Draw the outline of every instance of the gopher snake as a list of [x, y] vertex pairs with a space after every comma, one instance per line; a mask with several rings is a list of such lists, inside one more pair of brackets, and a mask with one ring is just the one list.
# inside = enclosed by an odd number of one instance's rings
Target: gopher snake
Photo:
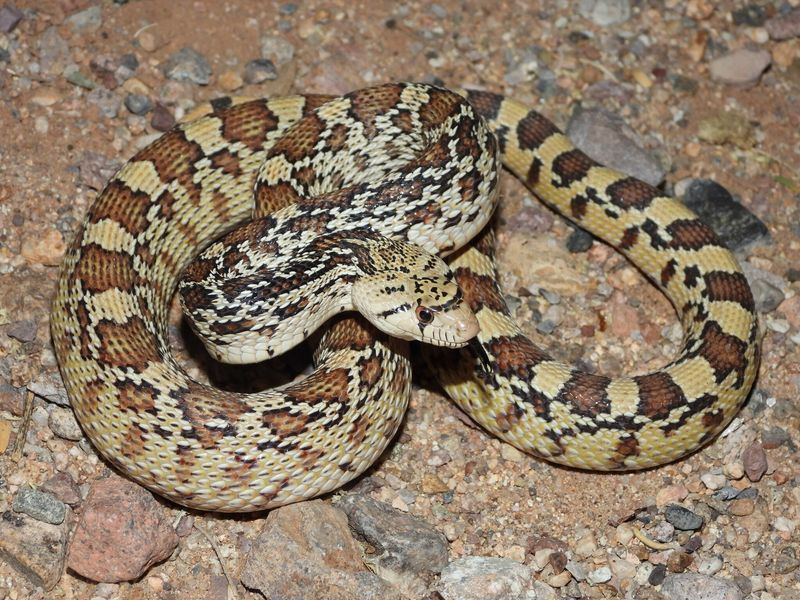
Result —
[[[559, 463], [598, 470], [637, 469], [671, 461], [706, 443], [732, 419], [751, 387], [758, 364], [757, 326], [750, 289], [734, 258], [686, 207], [646, 184], [596, 164], [578, 150], [545, 118], [509, 99], [486, 92], [464, 92], [468, 105], [448, 91], [425, 85], [392, 84], [336, 98], [325, 96], [292, 96], [217, 108], [214, 113], [173, 129], [129, 161], [98, 197], [66, 256], [53, 310], [52, 331], [63, 377], [79, 422], [97, 449], [126, 474], [152, 490], [182, 504], [203, 509], [242, 511], [271, 507], [320, 494], [340, 486], [369, 466], [394, 435], [410, 395], [410, 371], [405, 344], [375, 333], [358, 319], [339, 320], [324, 334], [316, 352], [316, 371], [303, 381], [252, 396], [208, 388], [189, 379], [173, 360], [167, 345], [166, 314], [180, 274], [201, 248], [252, 215], [252, 188], [267, 155], [293, 123], [304, 123], [282, 151], [290, 164], [312, 157], [322, 129], [318, 125], [331, 104], [344, 104], [349, 119], [369, 125], [382, 116], [393, 120], [399, 133], [419, 124], [453, 136], [450, 141], [420, 149], [430, 163], [409, 192], [395, 185], [388, 206], [371, 205], [368, 217], [396, 219], [386, 232], [436, 251], [455, 252], [449, 263], [481, 329], [477, 344], [462, 350], [441, 350], [432, 361], [447, 393], [483, 427], [521, 449]], [[496, 178], [489, 171], [495, 137], [503, 164], [549, 205], [621, 250], [665, 292], [680, 313], [686, 334], [680, 356], [654, 374], [610, 380], [558, 364], [526, 339], [509, 315], [494, 277], [491, 228], [484, 228], [472, 244], [458, 250], [490, 218], [492, 206], [478, 202], [477, 188]], [[257, 199], [257, 215], [273, 214], [295, 201], [312, 207], [297, 226], [335, 232], [343, 206], [335, 194], [320, 202], [298, 198], [302, 185], [276, 185], [277, 194]], [[466, 153], [475, 167], [438, 190], [441, 166]], [[479, 132], [484, 122], [494, 135], [481, 139], [460, 134], [470, 119]], [[458, 125], [446, 125], [453, 112], [463, 113]]]

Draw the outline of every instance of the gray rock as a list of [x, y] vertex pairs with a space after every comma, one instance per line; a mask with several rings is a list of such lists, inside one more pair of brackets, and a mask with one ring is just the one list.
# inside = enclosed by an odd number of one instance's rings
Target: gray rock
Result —
[[23, 13], [15, 7], [11, 5], [4, 5], [0, 10], [0, 32], [5, 33], [11, 33], [16, 27], [23, 17]]
[[328, 600], [348, 600], [354, 598], [374, 600], [399, 599], [400, 595], [389, 585], [365, 567], [361, 558], [361, 550], [348, 528], [346, 515], [340, 510], [318, 500], [283, 507], [270, 512], [262, 530], [247, 553], [240, 578], [245, 587], [258, 591], [269, 600], [301, 600], [307, 598], [324, 598]]
[[261, 38], [261, 57], [272, 61], [276, 67], [280, 67], [292, 60], [295, 52], [295, 48], [289, 41], [282, 37], [269, 34], [264, 34]]
[[763, 313], [768, 313], [774, 311], [783, 301], [786, 298], [781, 289], [762, 279], [757, 279], [751, 285], [757, 310]]
[[579, 7], [579, 11], [582, 16], [591, 20], [596, 24], [603, 27], [624, 22], [630, 19], [631, 9], [629, 0], [581, 0]]
[[731, 580], [693, 573], [667, 574], [661, 587], [661, 593], [669, 600], [744, 600], [744, 595], [740, 588]]
[[85, 31], [90, 32], [96, 31], [102, 24], [102, 11], [100, 6], [93, 6], [69, 16], [65, 21], [70, 28], [75, 32]]
[[643, 148], [641, 140], [625, 123], [619, 116], [600, 109], [583, 109], [579, 107], [572, 113], [566, 132], [575, 145], [596, 161], [638, 178], [652, 185], [657, 185], [664, 179], [666, 171], [657, 159], [648, 151]]
[[104, 118], [111, 119], [116, 118], [123, 103], [118, 96], [106, 88], [97, 87], [87, 94], [87, 100], [98, 107], [100, 113]]
[[72, 63], [69, 46], [60, 34], [55, 26], [51, 26], [40, 35], [36, 43], [38, 58], [42, 71], [46, 73], [61, 72], [67, 64]]
[[402, 513], [385, 504], [360, 494], [349, 494], [336, 501], [336, 506], [347, 514], [350, 526], [357, 534], [376, 549], [369, 562], [374, 572], [385, 580], [401, 582], [408, 591], [425, 587], [422, 583], [430, 583], [433, 577], [444, 568], [448, 560], [448, 545], [445, 537], [427, 523], [410, 515]]
[[12, 322], [6, 329], [6, 335], [21, 342], [31, 342], [35, 340], [37, 331], [38, 324], [37, 321], [29, 319]]
[[674, 504], [670, 504], [665, 509], [664, 513], [666, 520], [670, 523], [677, 529], [684, 531], [692, 531], [700, 529], [703, 525], [704, 519], [702, 516], [697, 514], [682, 506]]
[[58, 525], [64, 522], [66, 514], [66, 505], [50, 494], [45, 492], [28, 487], [23, 487], [18, 490], [13, 499], [12, 508], [15, 512], [24, 513], [36, 520], [54, 525]]
[[62, 438], [73, 441], [78, 441], [82, 439], [83, 435], [82, 431], [76, 419], [72, 410], [54, 406], [49, 415], [48, 424], [53, 433]]
[[66, 66], [63, 72], [63, 75], [66, 80], [74, 85], [90, 90], [95, 89], [95, 83], [87, 76], [81, 72], [79, 66], [73, 63]]
[[592, 247], [594, 239], [592, 235], [583, 229], [575, 228], [568, 237], [566, 241], [566, 248], [572, 253], [579, 253], [588, 251]]
[[69, 398], [60, 377], [55, 373], [51, 373], [46, 371], [28, 385], [29, 390], [41, 398], [60, 406], [69, 406]]
[[762, 73], [771, 63], [771, 54], [765, 50], [753, 50], [746, 48], [741, 48], [711, 61], [709, 71], [712, 79], [723, 83], [745, 87], [756, 85]]
[[766, 19], [766, 11], [764, 7], [756, 4], [748, 4], [731, 12], [731, 16], [734, 24], [740, 26], [759, 27], [763, 25]]
[[128, 94], [125, 98], [124, 102], [126, 107], [132, 114], [141, 115], [148, 113], [153, 107], [153, 102], [148, 96], [139, 94]]
[[682, 201], [718, 234], [728, 248], [735, 251], [744, 251], [753, 245], [766, 242], [770, 238], [768, 229], [759, 219], [739, 203], [735, 201], [729, 192], [721, 185], [711, 180], [697, 180], [690, 182]]
[[5, 512], [0, 517], [0, 559], [5, 561], [24, 576], [34, 585], [49, 590], [55, 586], [63, 574], [68, 538], [68, 525], [66, 521], [60, 525], [54, 525], [38, 521], [23, 514], [15, 514], [11, 512]]
[[161, 63], [160, 68], [167, 78], [177, 81], [188, 81], [200, 85], [208, 85], [212, 72], [211, 68], [206, 58], [201, 54], [193, 49], [188, 47], [184, 47], [170, 56], [168, 59]]
[[529, 600], [528, 590], [531, 584], [532, 574], [531, 568], [510, 559], [468, 556], [452, 561], [442, 572], [441, 577], [436, 589], [445, 600]]
[[796, 8], [784, 16], [777, 16], [768, 20], [765, 25], [771, 39], [776, 40], [785, 40], [800, 36], [800, 8]]
[[244, 71], [244, 81], [249, 84], [258, 84], [268, 80], [275, 80], [278, 76], [277, 70], [273, 62], [268, 59], [262, 58], [249, 61], [246, 65]]
[[40, 491], [48, 493], [52, 495], [62, 502], [71, 506], [74, 506], [80, 503], [82, 499], [79, 489], [69, 473], [65, 472], [58, 472], [40, 486]]

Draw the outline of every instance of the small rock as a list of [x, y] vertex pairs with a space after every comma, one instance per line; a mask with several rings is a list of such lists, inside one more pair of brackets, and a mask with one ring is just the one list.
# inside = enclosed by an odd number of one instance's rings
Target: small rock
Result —
[[102, 87], [96, 87], [85, 97], [88, 101], [97, 106], [100, 112], [101, 116], [108, 119], [115, 119], [119, 113], [122, 102], [118, 95], [107, 89]]
[[698, 571], [700, 574], [710, 576], [715, 574], [721, 570], [723, 565], [723, 561], [721, 557], [717, 556], [713, 556], [700, 563], [698, 567]]
[[753, 482], [760, 481], [767, 469], [767, 457], [761, 444], [755, 442], [746, 448], [742, 455], [742, 460], [747, 478]]
[[580, 253], [588, 251], [592, 247], [594, 239], [592, 235], [584, 230], [583, 229], [575, 228], [570, 234], [567, 239], [566, 244], [567, 249], [572, 253]]
[[24, 320], [16, 321], [9, 324], [6, 329], [6, 335], [21, 342], [31, 342], [35, 340], [37, 331], [38, 323], [34, 320], [26, 319]]
[[714, 491], [719, 489], [726, 485], [727, 479], [724, 475], [720, 474], [709, 473], [705, 473], [701, 475], [700, 479], [707, 489]]
[[684, 500], [688, 496], [689, 490], [684, 486], [679, 484], [675, 484], [660, 489], [656, 496], [656, 504], [658, 507], [662, 507], [666, 505]]
[[244, 81], [248, 84], [258, 84], [268, 80], [274, 80], [278, 78], [278, 72], [273, 62], [268, 59], [262, 58], [249, 61], [245, 66], [244, 75]]
[[526, 461], [526, 455], [511, 445], [506, 443], [501, 443], [501, 457], [505, 460], [512, 462], [518, 463]]
[[436, 587], [437, 592], [446, 600], [530, 600], [526, 591], [531, 584], [532, 574], [530, 567], [509, 559], [468, 556], [453, 561], [442, 571], [440, 580]]
[[50, 493], [63, 503], [74, 506], [80, 503], [82, 499], [80, 492], [71, 475], [66, 472], [58, 472], [40, 486], [40, 491]]
[[740, 490], [731, 486], [726, 486], [719, 489], [713, 496], [715, 499], [723, 501], [729, 501], [735, 499], [740, 494]]
[[669, 600], [696, 600], [700, 599], [715, 600], [744, 600], [744, 595], [738, 586], [731, 580], [713, 577], [705, 575], [692, 573], [669, 574], [664, 580], [661, 587], [661, 593]]
[[[666, 575], [666, 566], [662, 564], [657, 564], [650, 572], [648, 576], [648, 583], [653, 586], [657, 586], [661, 584], [664, 580]], [[688, 598], [685, 600], [689, 600]]]
[[84, 505], [81, 519], [76, 528], [70, 548], [68, 563], [69, 568], [82, 576], [94, 581], [112, 583], [134, 580], [142, 576], [151, 566], [168, 558], [179, 542], [171, 523], [172, 519], [169, 510], [156, 500], [150, 492], [136, 484], [115, 475], [94, 483]]
[[642, 147], [639, 138], [625, 123], [620, 117], [604, 110], [575, 108], [565, 131], [574, 144], [588, 155], [603, 164], [634, 176], [652, 185], [658, 185], [664, 178], [666, 172], [658, 160]]
[[604, 566], [590, 572], [587, 576], [587, 580], [591, 585], [595, 585], [603, 583], [610, 581], [612, 574], [611, 570], [608, 566]]
[[160, 64], [160, 68], [167, 78], [177, 81], [188, 81], [200, 85], [208, 85], [212, 72], [211, 68], [206, 58], [200, 53], [189, 47], [184, 47], [170, 56], [168, 59]]
[[631, 9], [629, 0], [581, 0], [578, 9], [581, 15], [586, 18], [590, 19], [596, 24], [602, 27], [622, 23], [630, 19]]
[[678, 529], [684, 531], [690, 531], [699, 530], [702, 526], [704, 521], [703, 517], [677, 504], [671, 504], [666, 507], [664, 513], [666, 520]]
[[712, 180], [697, 179], [690, 183], [682, 201], [692, 210], [707, 224], [715, 230], [727, 247], [735, 251], [743, 251], [752, 245], [769, 240], [769, 230], [758, 218], [737, 202], [725, 188]]
[[66, 66], [63, 72], [63, 76], [69, 83], [88, 90], [91, 90], [95, 88], [95, 84], [91, 79], [81, 72], [79, 66], [73, 63]]
[[60, 264], [63, 255], [66, 249], [66, 244], [60, 232], [54, 229], [49, 229], [41, 235], [24, 239], [21, 248], [21, 256], [30, 264], [40, 264], [50, 266], [56, 266]]
[[733, 515], [738, 516], [746, 516], [752, 514], [755, 509], [755, 504], [753, 500], [748, 498], [739, 498], [739, 499], [732, 500], [728, 506], [728, 512]]
[[727, 110], [718, 112], [700, 121], [698, 129], [698, 137], [703, 140], [716, 145], [721, 145], [730, 143], [742, 148], [751, 148], [755, 143], [755, 131], [749, 120], [739, 113]]
[[693, 563], [693, 557], [689, 554], [683, 551], [675, 551], [670, 553], [667, 559], [666, 564], [667, 570], [671, 573], [682, 573]]
[[234, 71], [226, 71], [219, 76], [218, 81], [219, 87], [225, 91], [230, 92], [240, 89], [244, 83], [242, 77]]
[[66, 521], [60, 525], [53, 525], [39, 521], [22, 514], [15, 514], [8, 511], [0, 514], [0, 558], [22, 574], [34, 585], [50, 590], [57, 584], [63, 573], [68, 537], [68, 525]]
[[252, 543], [252, 547], [245, 560], [241, 575], [242, 585], [261, 592], [265, 597], [286, 600], [301, 600], [307, 598], [324, 598], [332, 600], [348, 600], [352, 598], [362, 598], [376, 600], [401, 598], [398, 593], [364, 566], [361, 556], [361, 550], [349, 530], [346, 516], [342, 511], [318, 500], [287, 506], [271, 511], [260, 534]]
[[66, 24], [75, 32], [93, 32], [99, 29], [102, 24], [102, 12], [100, 6], [93, 6], [78, 12], [72, 15], [65, 20]]
[[648, 532], [655, 541], [664, 543], [672, 541], [675, 532], [675, 528], [670, 522], [662, 521], [653, 526]]
[[165, 132], [169, 130], [174, 126], [176, 122], [174, 117], [167, 107], [160, 103], [157, 102], [152, 112], [151, 122], [151, 126], [158, 131], [163, 131]]
[[61, 101], [62, 97], [57, 91], [51, 88], [44, 87], [38, 90], [31, 99], [31, 103], [43, 107], [49, 107]]
[[766, 12], [763, 6], [753, 4], [749, 4], [736, 10], [732, 11], [731, 15], [734, 24], [738, 26], [744, 25], [751, 27], [759, 27], [763, 25], [766, 19]]
[[71, 58], [69, 45], [58, 32], [57, 27], [51, 26], [44, 31], [39, 37], [37, 41], [37, 48], [38, 58], [42, 71], [48, 73], [58, 73], [62, 72], [65, 66], [72, 62]]
[[774, 449], [786, 445], [791, 445], [792, 443], [791, 437], [787, 431], [781, 427], [775, 426], [767, 430], [762, 434], [761, 443], [763, 449]]
[[153, 109], [153, 103], [149, 96], [137, 94], [128, 94], [125, 98], [124, 102], [126, 107], [132, 114], [139, 115], [147, 114], [146, 113]]
[[145, 30], [140, 32], [136, 39], [140, 47], [147, 52], [153, 52], [163, 44], [156, 34], [156, 33], [150, 30]]
[[400, 513], [385, 504], [359, 494], [350, 494], [340, 498], [335, 505], [346, 513], [351, 527], [358, 535], [377, 549], [369, 562], [375, 574], [389, 581], [417, 581], [413, 585], [422, 589], [432, 580], [433, 576], [444, 568], [448, 560], [448, 545], [445, 537], [425, 522], [412, 516]]
[[751, 283], [751, 287], [755, 301], [756, 309], [760, 312], [765, 313], [769, 313], [775, 310], [783, 301], [786, 298], [781, 289], [762, 279], [757, 279]]
[[800, 36], [800, 8], [796, 8], [784, 16], [777, 16], [770, 19], [764, 24], [770, 37], [774, 40], [785, 40]]
[[75, 441], [80, 441], [83, 437], [83, 433], [76, 419], [72, 410], [55, 406], [54, 409], [49, 413], [48, 424], [51, 430], [58, 436], [64, 439]]
[[28, 487], [21, 487], [14, 497], [12, 507], [15, 512], [24, 513], [37, 520], [54, 525], [58, 525], [64, 522], [66, 514], [66, 506], [52, 495], [48, 493]]
[[741, 48], [712, 61], [709, 66], [711, 78], [717, 81], [728, 84], [748, 87], [756, 84], [762, 73], [771, 63], [771, 54], [765, 50], [753, 50], [745, 48]]
[[80, 161], [74, 165], [78, 171], [78, 183], [91, 189], [96, 190], [101, 190], [114, 173], [120, 168], [121, 164], [118, 160], [96, 152], [90, 151], [86, 151], [81, 154]]
[[293, 45], [287, 40], [281, 37], [269, 34], [264, 34], [261, 38], [261, 57], [269, 60], [273, 62], [275, 66], [279, 68], [289, 62], [294, 57], [295, 49]]
[[11, 5], [4, 5], [0, 10], [0, 32], [5, 33], [11, 33], [16, 27], [23, 17], [23, 13], [15, 7]]

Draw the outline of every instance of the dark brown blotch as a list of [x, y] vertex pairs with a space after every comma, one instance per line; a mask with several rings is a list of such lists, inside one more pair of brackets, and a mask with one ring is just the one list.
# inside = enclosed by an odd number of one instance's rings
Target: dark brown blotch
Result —
[[580, 371], [574, 371], [569, 379], [553, 400], [569, 405], [574, 408], [579, 414], [594, 417], [601, 414], [607, 414], [610, 410], [610, 401], [607, 394], [607, 390], [609, 382], [608, 378]]
[[649, 206], [653, 199], [659, 196], [660, 192], [652, 186], [642, 181], [632, 177], [625, 177], [613, 183], [606, 188], [606, 194], [611, 202], [615, 205], [625, 210], [632, 209], [642, 210]]
[[640, 391], [639, 412], [650, 419], [657, 420], [667, 418], [672, 410], [686, 404], [687, 400], [682, 390], [667, 372], [657, 372], [643, 376], [633, 377]]
[[552, 167], [553, 177], [553, 185], [560, 187], [569, 187], [574, 183], [582, 180], [588, 175], [589, 170], [597, 164], [584, 153], [577, 149], [573, 149], [560, 154], [554, 159]]
[[133, 258], [129, 253], [106, 250], [95, 244], [90, 244], [82, 248], [79, 260], [75, 266], [74, 275], [81, 283], [83, 290], [92, 293], [99, 293], [116, 288], [129, 293], [141, 280], [133, 265]]
[[747, 310], [751, 312], [755, 310], [753, 295], [746, 277], [741, 273], [730, 273], [718, 271], [713, 271], [708, 273], [704, 276], [705, 286], [705, 294], [708, 299], [712, 301], [728, 301], [737, 303]]

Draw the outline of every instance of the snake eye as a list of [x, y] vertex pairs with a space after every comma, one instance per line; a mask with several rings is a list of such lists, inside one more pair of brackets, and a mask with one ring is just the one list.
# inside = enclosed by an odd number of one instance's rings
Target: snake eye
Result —
[[422, 306], [417, 306], [416, 311], [416, 316], [419, 322], [424, 325], [430, 324], [434, 318], [433, 312], [429, 308]]

